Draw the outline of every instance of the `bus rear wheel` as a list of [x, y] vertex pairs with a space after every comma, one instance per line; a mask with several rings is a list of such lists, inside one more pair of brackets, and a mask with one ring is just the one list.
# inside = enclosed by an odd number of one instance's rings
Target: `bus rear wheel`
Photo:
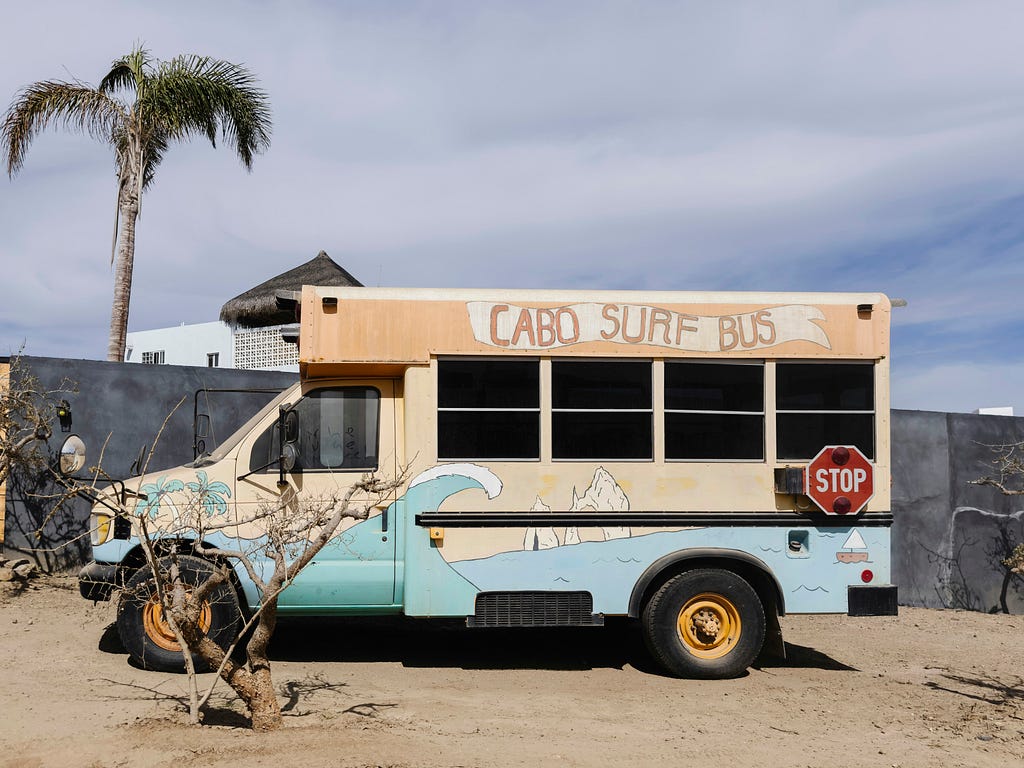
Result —
[[[133, 661], [143, 669], [168, 672], [180, 672], [186, 670], [183, 652], [165, 617], [151, 569], [147, 566], [137, 571], [127, 584], [118, 607], [117, 628], [121, 641]], [[225, 650], [235, 637], [240, 616], [238, 599], [234, 589], [228, 582], [217, 586], [201, 607], [199, 622], [201, 630]], [[204, 559], [190, 556], [179, 556], [177, 560], [184, 584], [193, 588], [202, 583], [214, 573], [215, 566]], [[196, 654], [192, 655], [197, 671], [207, 671], [208, 665]], [[170, 565], [161, 560], [161, 566]]]
[[652, 596], [644, 608], [642, 619], [645, 642], [652, 655], [665, 670], [674, 676], [713, 679], [735, 677], [742, 674], [758, 656], [764, 641], [766, 624], [763, 606], [756, 592], [747, 581], [732, 571], [721, 569], [696, 569], [679, 574], [668, 581]]

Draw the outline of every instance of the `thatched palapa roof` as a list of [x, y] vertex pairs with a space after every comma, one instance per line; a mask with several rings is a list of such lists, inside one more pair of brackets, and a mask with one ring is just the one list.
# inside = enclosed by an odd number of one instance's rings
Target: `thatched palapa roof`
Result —
[[278, 292], [299, 291], [303, 285], [332, 286], [349, 286], [362, 287], [361, 283], [328, 256], [327, 252], [321, 251], [316, 257], [309, 261], [266, 281], [226, 302], [221, 308], [220, 319], [233, 327], [239, 326], [249, 328], [288, 324], [295, 322], [293, 311], [279, 309], [276, 299]]

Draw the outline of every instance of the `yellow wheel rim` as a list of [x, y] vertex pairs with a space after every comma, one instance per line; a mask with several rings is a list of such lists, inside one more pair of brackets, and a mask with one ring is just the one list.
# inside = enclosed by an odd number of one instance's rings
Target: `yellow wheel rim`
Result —
[[[154, 643], [164, 650], [181, 652], [181, 647], [165, 617], [162, 606], [157, 595], [153, 594], [143, 608], [143, 623], [146, 634]], [[199, 620], [199, 626], [204, 634], [208, 631], [212, 622], [211, 610], [208, 602], [204, 602], [201, 609]]]
[[741, 620], [736, 606], [728, 599], [720, 594], [710, 593], [703, 593], [693, 597], [683, 606], [678, 615], [677, 628], [680, 639], [688, 651], [694, 656], [705, 659], [716, 659], [725, 656], [735, 648], [741, 635]]

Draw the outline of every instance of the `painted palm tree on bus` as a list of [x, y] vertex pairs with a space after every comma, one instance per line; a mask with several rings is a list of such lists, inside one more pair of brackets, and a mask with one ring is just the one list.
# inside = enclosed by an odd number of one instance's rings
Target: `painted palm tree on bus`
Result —
[[144, 48], [140, 47], [114, 62], [96, 89], [82, 82], [40, 81], [21, 89], [6, 114], [0, 133], [0, 142], [11, 178], [22, 168], [30, 143], [40, 131], [53, 124], [100, 139], [113, 148], [118, 181], [117, 214], [111, 260], [116, 262], [108, 360], [123, 360], [124, 355], [135, 246], [135, 231], [143, 193], [152, 183], [156, 170], [172, 143], [203, 135], [215, 146], [218, 134], [235, 150], [246, 170], [251, 170], [254, 155], [269, 147], [271, 124], [269, 102], [251, 73], [241, 66], [203, 56], [181, 56], [165, 62], [153, 60]]

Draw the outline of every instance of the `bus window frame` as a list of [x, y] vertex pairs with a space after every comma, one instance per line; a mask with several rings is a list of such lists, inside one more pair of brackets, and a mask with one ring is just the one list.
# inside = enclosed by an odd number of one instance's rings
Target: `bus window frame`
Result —
[[[547, 385], [550, 396], [549, 412], [551, 417], [551, 426], [550, 443], [547, 447], [551, 453], [552, 463], [605, 462], [640, 463], [657, 463], [655, 410], [657, 382], [655, 374], [655, 359], [650, 357], [619, 357], [595, 356], [593, 357], [552, 357]], [[648, 366], [650, 399], [648, 408], [562, 408], [554, 406], [555, 392], [555, 363], [561, 364], [576, 365], [585, 363], [594, 364], [611, 363], [633, 365], [644, 365]], [[650, 420], [649, 456], [643, 457], [612, 457], [608, 456], [578, 457], [555, 456], [555, 413], [640, 413], [647, 414]]]
[[[448, 412], [470, 413], [475, 412], [515, 412], [536, 414], [537, 434], [536, 456], [522, 457], [442, 456], [440, 441], [440, 417], [435, 432], [435, 450], [437, 462], [474, 462], [478, 461], [520, 463], [536, 463], [542, 461], [543, 445], [544, 380], [542, 360], [536, 356], [505, 356], [443, 355], [436, 358], [436, 371], [434, 375], [435, 409], [437, 414]], [[537, 404], [536, 408], [474, 407], [441, 407], [441, 364], [452, 361], [477, 363], [506, 362], [533, 363], [537, 368]]]

